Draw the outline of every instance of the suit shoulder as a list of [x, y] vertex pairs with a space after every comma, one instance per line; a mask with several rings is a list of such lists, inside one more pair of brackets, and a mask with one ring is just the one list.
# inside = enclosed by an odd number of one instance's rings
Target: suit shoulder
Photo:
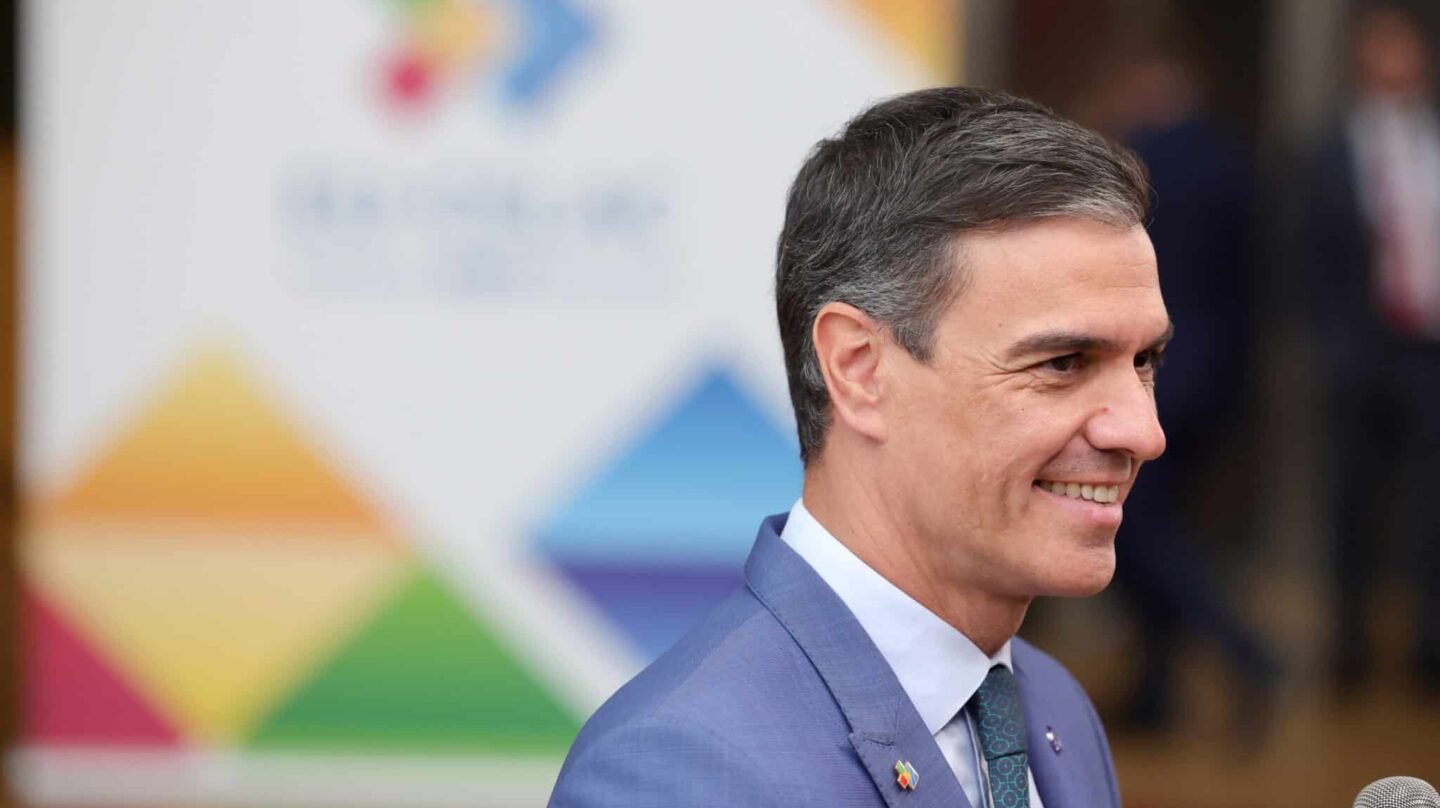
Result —
[[1063, 664], [1049, 654], [1018, 636], [1012, 639], [1012, 656], [1016, 665], [1022, 667], [1033, 675], [1039, 677], [1060, 679], [1075, 683], [1078, 687], [1078, 682]]
[[[763, 794], [764, 770], [753, 758], [768, 736], [763, 725], [775, 708], [771, 702], [802, 685], [809, 664], [778, 620], [744, 589], [730, 598], [676, 645], [614, 694], [586, 723], [567, 756], [552, 805], [632, 805], [641, 793], [669, 799], [656, 804], [709, 805], [712, 798], [673, 792], [677, 781], [699, 781], [711, 793], [728, 795], [727, 804], [761, 804], [749, 793]], [[628, 783], [631, 788], [612, 803], [589, 798], [598, 782], [604, 794], [609, 784]]]
[[696, 723], [657, 716], [648, 716], [628, 721], [606, 733], [602, 741], [574, 749], [564, 765], [548, 804], [549, 808], [667, 808], [678, 805], [699, 806], [766, 805], [773, 790], [762, 767], [741, 746]]
[[[1017, 636], [1012, 643], [1012, 657], [1017, 668], [1024, 670], [1029, 678], [1040, 687], [1053, 694], [1078, 702], [1093, 717], [1095, 712], [1085, 688], [1064, 665], [1052, 656]], [[1096, 717], [1097, 728], [1099, 723]]]
[[691, 713], [696, 720], [710, 718], [707, 709], [727, 699], [740, 700], [753, 683], [747, 673], [759, 660], [785, 655], [787, 644], [779, 641], [784, 630], [773, 617], [747, 590], [741, 590], [725, 601], [674, 646], [619, 689], [586, 724], [577, 742], [578, 746], [619, 726], [665, 715], [676, 717]]

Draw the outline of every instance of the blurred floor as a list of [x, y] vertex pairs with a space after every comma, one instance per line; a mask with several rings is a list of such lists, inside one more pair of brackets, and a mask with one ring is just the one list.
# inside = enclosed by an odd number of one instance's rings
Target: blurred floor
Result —
[[[1297, 583], [1286, 585], [1271, 581], [1258, 608], [1268, 618], [1264, 623], [1278, 642], [1289, 676], [1265, 716], [1237, 716], [1238, 694], [1222, 661], [1211, 649], [1186, 647], [1177, 686], [1182, 706], [1175, 728], [1163, 733], [1127, 731], [1106, 718], [1125, 804], [1131, 808], [1311, 808], [1315, 806], [1349, 806], [1362, 787], [1385, 776], [1408, 775], [1440, 783], [1440, 697], [1421, 692], [1412, 680], [1405, 653], [1411, 605], [1398, 596], [1373, 608], [1377, 674], [1354, 698], [1337, 699], [1329, 682], [1316, 674], [1319, 656], [1313, 633], [1323, 616], [1314, 593]], [[1116, 622], [1105, 601], [1081, 607], [1082, 614], [1049, 622], [1043, 639], [1084, 683], [1101, 710], [1122, 702], [1134, 673], [1133, 645], [1114, 630]]]
[[[1207, 717], [1160, 739], [1127, 734], [1111, 737], [1127, 805], [1142, 808], [1194, 808], [1227, 804], [1230, 808], [1347, 805], [1365, 784], [1386, 776], [1405, 774], [1435, 782], [1440, 776], [1440, 725], [1434, 705], [1423, 707], [1401, 682], [1379, 682], [1352, 702], [1338, 705], [1314, 687], [1296, 694], [1280, 707], [1266, 738], [1233, 738], [1228, 729], [1214, 724], [1226, 714], [1227, 701], [1216, 685], [1214, 666], [1202, 662], [1191, 671], [1186, 687], [1196, 695], [1195, 704]], [[1245, 750], [1252, 740], [1261, 744], [1252, 752]]]

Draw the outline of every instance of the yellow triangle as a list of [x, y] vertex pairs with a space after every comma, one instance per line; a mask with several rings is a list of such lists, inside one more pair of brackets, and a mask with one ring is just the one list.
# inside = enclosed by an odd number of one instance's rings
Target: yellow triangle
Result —
[[962, 4], [954, 0], [848, 0], [890, 43], [911, 59], [937, 83], [951, 84], [960, 80], [959, 58], [963, 17]]
[[40, 504], [35, 516], [43, 524], [87, 522], [155, 524], [159, 522], [202, 523], [230, 531], [237, 527], [298, 528], [311, 534], [342, 534], [374, 540], [393, 535], [384, 518], [354, 493], [354, 484], [335, 473], [317, 450], [267, 401], [241, 364], [227, 352], [211, 349], [192, 358], [69, 489], [52, 501]]
[[178, 542], [174, 540], [117, 536], [105, 541], [72, 541], [61, 535], [27, 543], [25, 566], [30, 579], [93, 639], [134, 685], [175, 717], [189, 737], [206, 744], [227, 745], [245, 737], [270, 709], [322, 661], [391, 589], [406, 578], [411, 565], [403, 555], [383, 546], [353, 546], [338, 554], [330, 541]]

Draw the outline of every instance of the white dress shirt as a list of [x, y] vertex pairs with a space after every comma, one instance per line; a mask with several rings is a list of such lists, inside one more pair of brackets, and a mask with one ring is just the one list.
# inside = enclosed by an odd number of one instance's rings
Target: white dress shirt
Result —
[[[989, 770], [980, 755], [972, 721], [964, 707], [978, 689], [993, 665], [1000, 664], [1012, 669], [1010, 641], [1006, 642], [993, 657], [987, 657], [971, 640], [887, 580], [852, 553], [810, 514], [800, 500], [792, 508], [780, 537], [811, 566], [848, 607], [888, 663], [944, 755], [973, 808], [989, 806], [988, 791], [983, 799], [981, 785]], [[1030, 772], [1030, 808], [1044, 808]]]

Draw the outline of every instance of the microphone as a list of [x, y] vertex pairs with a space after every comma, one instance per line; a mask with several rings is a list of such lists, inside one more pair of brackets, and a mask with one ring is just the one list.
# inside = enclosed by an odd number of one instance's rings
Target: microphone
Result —
[[1435, 788], [1425, 781], [1417, 778], [1401, 776], [1383, 778], [1364, 787], [1356, 797], [1353, 808], [1440, 808], [1440, 797]]

